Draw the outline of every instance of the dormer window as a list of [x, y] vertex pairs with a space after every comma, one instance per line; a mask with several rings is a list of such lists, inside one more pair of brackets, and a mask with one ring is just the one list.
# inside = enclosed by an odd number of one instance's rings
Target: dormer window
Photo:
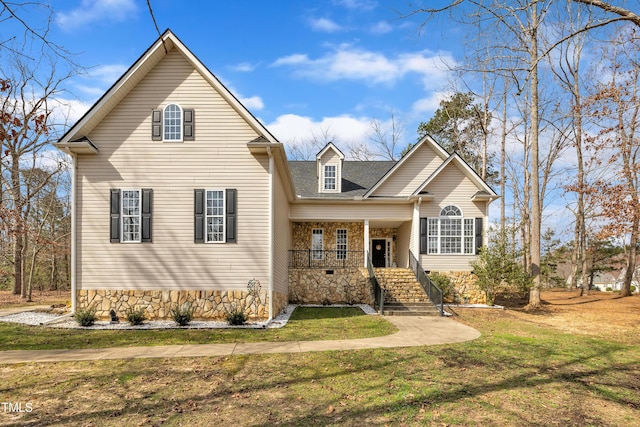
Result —
[[165, 107], [163, 114], [164, 123], [163, 124], [164, 129], [163, 134], [163, 141], [182, 141], [182, 110], [180, 106], [176, 104], [170, 104]]
[[324, 165], [324, 190], [332, 190], [332, 191], [336, 190], [336, 165]]
[[332, 143], [328, 143], [316, 156], [318, 184], [318, 193], [340, 193], [341, 191], [342, 168], [344, 159], [344, 154]]

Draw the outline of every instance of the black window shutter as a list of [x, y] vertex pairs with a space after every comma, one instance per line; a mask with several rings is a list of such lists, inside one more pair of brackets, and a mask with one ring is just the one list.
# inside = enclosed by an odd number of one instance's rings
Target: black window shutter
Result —
[[187, 141], [188, 140], [195, 140], [195, 135], [194, 133], [195, 129], [194, 124], [195, 126], [195, 117], [193, 109], [184, 109], [183, 116], [183, 140]]
[[153, 189], [142, 189], [142, 235], [141, 242], [152, 242], [152, 221], [153, 199]]
[[237, 189], [226, 189], [226, 243], [237, 243]]
[[428, 252], [428, 218], [420, 218], [420, 253], [423, 254], [427, 254]]
[[152, 140], [162, 140], [162, 110], [154, 109], [152, 112]]
[[205, 189], [194, 189], [194, 243], [204, 243], [205, 241]]
[[479, 252], [483, 245], [483, 218], [475, 218], [475, 247], [476, 245], [475, 251], [476, 255], [480, 253]]
[[120, 189], [111, 189], [110, 192], [110, 243], [116, 243], [120, 242]]

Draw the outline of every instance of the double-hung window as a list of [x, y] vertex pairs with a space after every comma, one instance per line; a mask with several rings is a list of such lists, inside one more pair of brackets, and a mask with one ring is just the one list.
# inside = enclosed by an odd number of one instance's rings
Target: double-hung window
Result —
[[324, 190], [336, 190], [336, 165], [324, 165]]
[[475, 254], [478, 248], [482, 243], [482, 218], [465, 218], [459, 208], [450, 204], [441, 210], [439, 217], [421, 218], [420, 227], [420, 252], [424, 254]]
[[110, 196], [110, 241], [113, 243], [127, 243], [152, 242], [152, 217], [153, 191], [150, 189], [111, 189]]
[[312, 229], [312, 260], [323, 260], [323, 251], [324, 247], [323, 238], [323, 229]]
[[224, 213], [225, 201], [225, 194], [223, 190], [206, 190], [206, 242], [216, 242], [220, 243], [225, 241], [225, 217]]
[[141, 197], [140, 190], [122, 190], [122, 213], [121, 217], [122, 223], [122, 242], [141, 242]]
[[237, 243], [237, 189], [198, 189], [194, 190], [194, 239], [195, 243]]
[[347, 260], [347, 229], [336, 229], [336, 260]]

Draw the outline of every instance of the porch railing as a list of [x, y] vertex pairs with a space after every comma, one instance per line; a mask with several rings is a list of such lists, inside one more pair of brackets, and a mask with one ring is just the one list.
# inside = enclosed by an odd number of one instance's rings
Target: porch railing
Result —
[[329, 268], [358, 268], [363, 266], [364, 260], [364, 251], [326, 250], [317, 250], [308, 249], [304, 250], [289, 250], [289, 268], [316, 268], [320, 269]]
[[383, 315], [384, 313], [384, 289], [380, 285], [377, 279], [370, 254], [367, 251], [367, 267], [370, 281], [374, 298], [374, 307], [377, 307], [380, 314]]
[[436, 307], [439, 311], [441, 316], [444, 316], [443, 299], [443, 293], [430, 279], [413, 253], [409, 250], [409, 266], [413, 271], [418, 281], [427, 294], [430, 300]]

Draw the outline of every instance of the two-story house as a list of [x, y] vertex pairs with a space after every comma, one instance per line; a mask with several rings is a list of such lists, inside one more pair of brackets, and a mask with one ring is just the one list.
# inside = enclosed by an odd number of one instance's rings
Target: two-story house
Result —
[[[254, 317], [273, 318], [290, 302], [372, 302], [367, 260], [376, 267], [408, 267], [414, 260], [429, 270], [470, 273], [469, 261], [474, 259], [486, 229], [488, 204], [498, 196], [457, 154], [451, 155], [429, 137], [422, 139], [398, 162], [349, 162], [337, 146], [328, 143], [313, 162], [288, 161], [282, 144], [237, 99], [170, 30], [164, 33], [55, 145], [73, 157], [72, 222], [72, 298], [74, 308], [95, 306], [102, 317], [111, 309], [121, 313], [129, 307], [145, 306], [151, 317], [168, 318], [170, 309], [188, 302], [198, 318], [220, 318], [235, 305], [250, 307]], [[262, 285], [256, 294], [248, 292], [247, 283], [254, 278]]]

